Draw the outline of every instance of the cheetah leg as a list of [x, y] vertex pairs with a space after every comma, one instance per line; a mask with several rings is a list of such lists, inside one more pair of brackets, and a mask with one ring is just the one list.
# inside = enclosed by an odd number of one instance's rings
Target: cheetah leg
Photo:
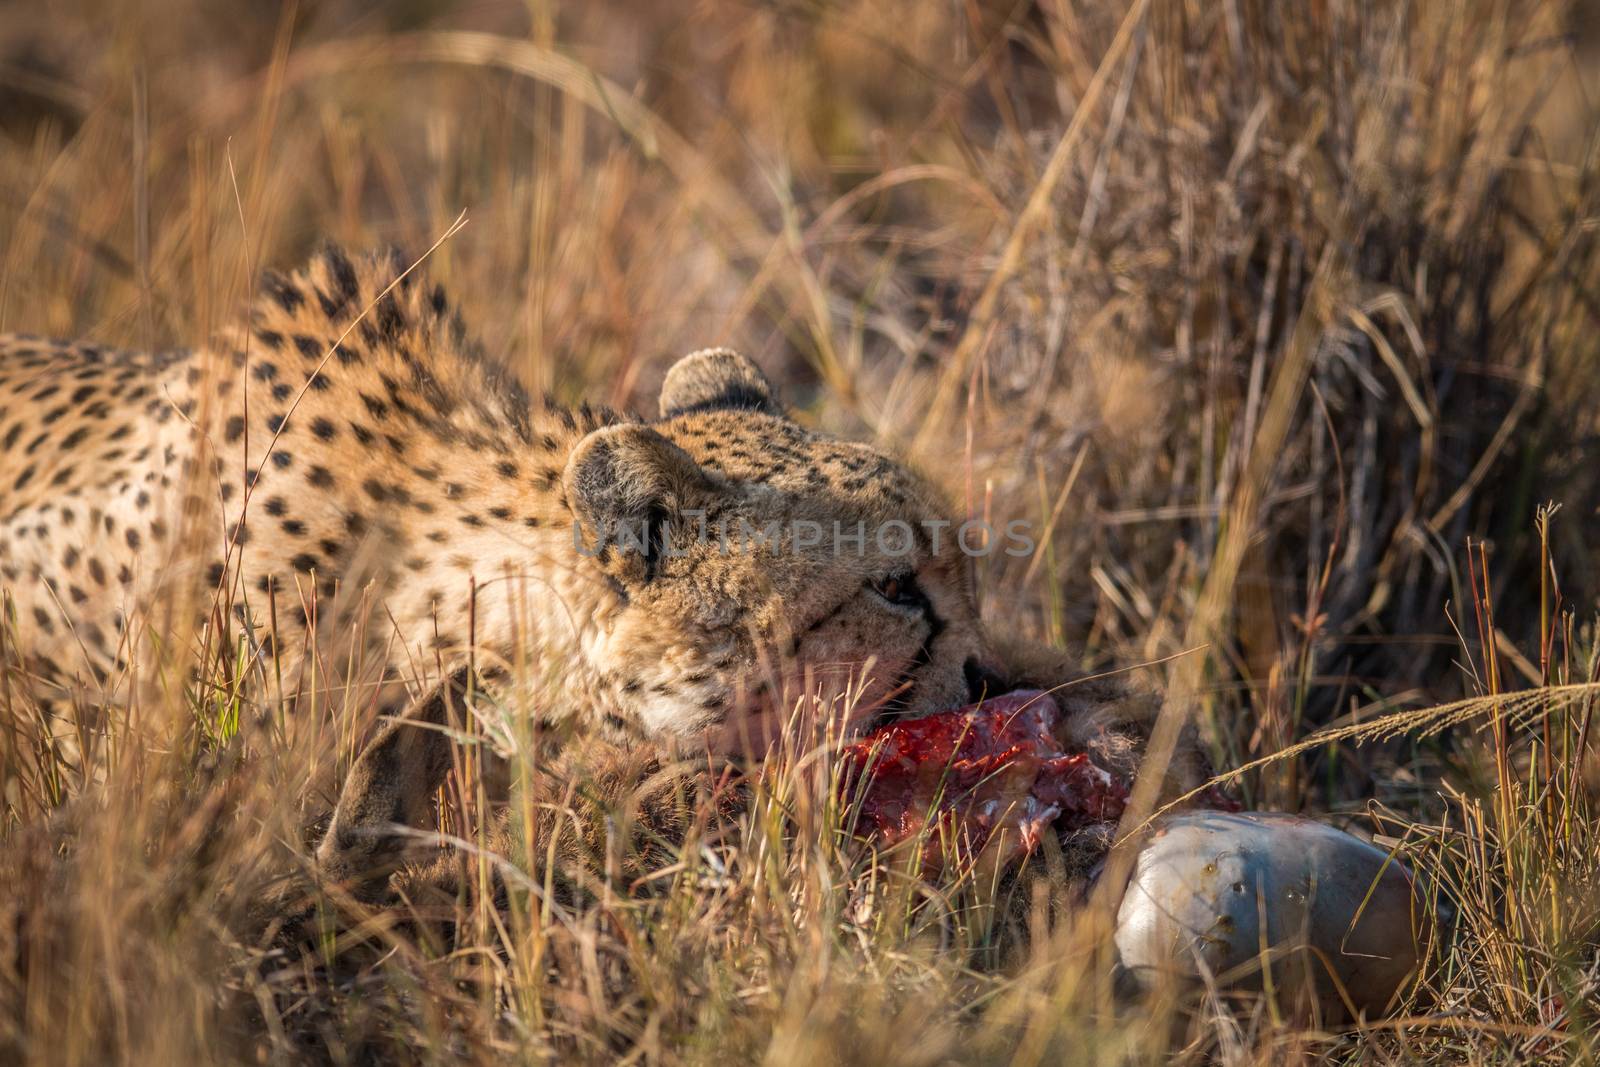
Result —
[[432, 816], [431, 801], [452, 766], [451, 738], [446, 730], [461, 725], [470, 676], [464, 668], [423, 695], [399, 718], [387, 723], [354, 763], [344, 783], [330, 824], [316, 853], [322, 877], [364, 897], [380, 891], [389, 875], [406, 861], [416, 839], [405, 831], [427, 826]]

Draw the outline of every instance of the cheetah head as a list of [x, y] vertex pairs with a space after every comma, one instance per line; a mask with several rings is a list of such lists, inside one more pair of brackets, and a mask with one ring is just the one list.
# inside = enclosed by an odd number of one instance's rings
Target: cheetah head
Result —
[[861, 725], [881, 717], [923, 715], [965, 703], [996, 683], [972, 588], [971, 539], [962, 547], [958, 524], [928, 482], [877, 449], [810, 431], [789, 418], [760, 369], [737, 353], [718, 348], [689, 355], [668, 372], [660, 399], [660, 420], [603, 427], [582, 439], [571, 453], [562, 482], [574, 525], [573, 549], [611, 591], [608, 606], [582, 652], [628, 714], [653, 734], [704, 737], [719, 745], [763, 746], [779, 734], [799, 694], [831, 696]]

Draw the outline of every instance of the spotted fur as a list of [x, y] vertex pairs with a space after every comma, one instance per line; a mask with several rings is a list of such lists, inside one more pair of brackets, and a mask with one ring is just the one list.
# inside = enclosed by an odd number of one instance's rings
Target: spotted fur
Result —
[[[239, 625], [293, 677], [306, 649], [367, 626], [359, 656], [327, 658], [368, 664], [380, 684], [436, 667], [443, 680], [410, 714], [441, 722], [463, 687], [467, 663], [486, 682], [558, 678], [536, 698], [541, 715], [622, 731], [705, 740], [722, 747], [771, 740], [798, 684], [848, 690], [864, 713], [922, 714], [967, 701], [991, 679], [994, 665], [955, 538], [935, 544], [926, 524], [951, 518], [930, 484], [876, 449], [810, 431], [790, 419], [756, 366], [726, 349], [686, 356], [667, 376], [655, 422], [531, 397], [480, 352], [446, 298], [393, 256], [355, 260], [332, 248], [292, 275], [269, 275], [247, 317], [212, 343], [196, 350], [145, 356], [16, 335], [0, 338], [0, 587], [13, 602], [22, 667], [44, 687], [114, 698], [154, 643], [133, 628], [204, 620], [217, 603], [234, 603]], [[343, 871], [373, 859], [372, 827], [420, 820], [428, 790], [443, 773], [435, 731], [387, 729], [356, 765], [322, 854]], [[731, 551], [688, 532], [769, 528], [813, 524], [827, 535], [816, 547], [786, 537], [767, 550]], [[593, 530], [640, 521], [671, 534], [632, 551], [590, 552]], [[896, 519], [917, 533], [910, 553], [886, 555], [870, 532]], [[869, 536], [836, 552], [832, 533], [859, 527]]]

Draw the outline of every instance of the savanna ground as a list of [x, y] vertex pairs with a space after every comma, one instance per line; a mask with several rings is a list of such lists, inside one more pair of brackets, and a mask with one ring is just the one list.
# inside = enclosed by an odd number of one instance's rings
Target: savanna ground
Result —
[[[1222, 769], [1254, 765], [1235, 784], [1249, 806], [1307, 812], [1376, 836], [1444, 887], [1460, 916], [1392, 1019], [1327, 1026], [1265, 996], [1232, 1005], [1116, 1007], [1097, 910], [1064, 903], [1047, 854], [998, 901], [980, 885], [925, 886], [870, 867], [808, 784], [814, 763], [774, 760], [727, 829], [704, 790], [684, 794], [671, 840], [633, 818], [635, 794], [575, 771], [510, 814], [510, 839], [566, 840], [541, 855], [457, 860], [456, 893], [370, 915], [308, 887], [306, 842], [360, 740], [363, 719], [329, 699], [316, 714], [282, 714], [294, 685], [224, 627], [140, 650], [131, 707], [78, 710], [80, 760], [50, 747], [14, 673], [0, 677], [0, 1060], [19, 1063], [356, 1061], [995, 1062], [1594, 1060], [1600, 1052], [1600, 827], [1585, 781], [1600, 590], [1600, 23], [1579, 0], [1315, 1], [893, 0], [306, 3], [79, 2], [0, 5], [0, 327], [140, 347], [196, 343], [239, 305], [261, 267], [292, 265], [323, 239], [422, 252], [467, 218], [427, 259], [487, 344], [530, 386], [647, 410], [673, 356], [717, 342], [742, 346], [780, 381], [805, 421], [888, 443], [939, 477], [965, 513], [1034, 522], [1041, 550], [979, 566], [985, 614], [1081, 651], [1086, 669], [1150, 662], [1173, 711], [1193, 710]], [[443, 807], [446, 831], [487, 844], [470, 747]], [[534, 781], [540, 755], [504, 707], [480, 727]]]

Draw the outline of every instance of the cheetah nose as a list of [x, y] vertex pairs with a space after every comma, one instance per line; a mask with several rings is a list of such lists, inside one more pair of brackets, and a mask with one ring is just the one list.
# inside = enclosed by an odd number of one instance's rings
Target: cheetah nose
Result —
[[1000, 696], [1005, 687], [1003, 681], [997, 674], [983, 665], [976, 656], [967, 658], [964, 664], [963, 671], [967, 687], [969, 703], [975, 703], [987, 696]]

